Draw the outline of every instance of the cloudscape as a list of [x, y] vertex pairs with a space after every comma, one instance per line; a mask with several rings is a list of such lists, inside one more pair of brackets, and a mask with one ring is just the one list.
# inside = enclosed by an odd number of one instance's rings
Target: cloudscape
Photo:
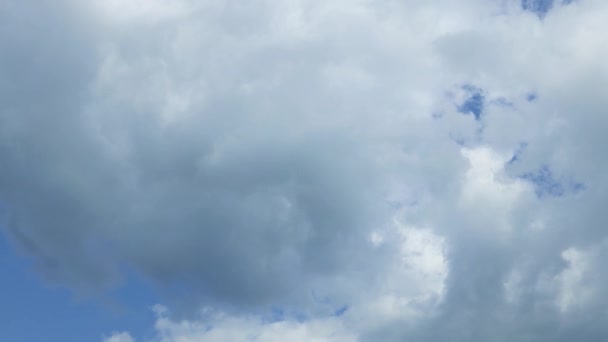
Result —
[[4, 0], [0, 7], [0, 264], [5, 270], [0, 288], [2, 341], [96, 341], [101, 342], [314, 341], [592, 342], [608, 340], [608, 273], [601, 264], [608, 256], [608, 35], [608, 2], [601, 0], [86, 0]]

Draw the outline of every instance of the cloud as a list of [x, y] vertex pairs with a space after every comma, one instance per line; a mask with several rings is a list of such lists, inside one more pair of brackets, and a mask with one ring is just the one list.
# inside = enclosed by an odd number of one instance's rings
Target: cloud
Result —
[[[65, 0], [49, 5], [42, 1], [10, 3], [2, 9], [0, 66], [6, 75], [0, 81], [0, 202], [7, 215], [6, 235], [31, 256], [44, 278], [80, 291], [99, 291], [119, 286], [126, 270], [140, 274], [157, 288], [161, 300], [170, 302], [176, 317], [160, 314], [156, 325], [160, 341], [237, 339], [253, 334], [263, 339], [308, 339], [454, 341], [501, 340], [601, 340], [608, 335], [602, 307], [607, 289], [599, 262], [606, 251], [606, 159], [603, 149], [608, 120], [605, 116], [608, 48], [603, 43], [607, 6], [601, 1], [581, 1], [545, 7], [538, 2], [464, 0], [457, 2], [286, 1], [279, 4], [261, 0], [240, 4], [229, 1], [95, 1], [80, 3]], [[269, 323], [258, 317], [274, 309], [292, 315]], [[203, 306], [213, 314], [182, 316]], [[127, 334], [116, 334], [111, 341], [132, 338]]]
[[[128, 265], [165, 288], [184, 286], [206, 299], [257, 305], [277, 300], [300, 301], [310, 288], [354, 277], [365, 283], [370, 275], [359, 273], [360, 268], [379, 273], [387, 254], [374, 248], [368, 237], [371, 229], [391, 222], [390, 209], [384, 202], [385, 193], [391, 189], [399, 147], [390, 141], [403, 133], [389, 121], [408, 123], [407, 132], [432, 123], [420, 112], [393, 112], [396, 104], [403, 103], [401, 78], [389, 75], [391, 69], [362, 60], [349, 60], [367, 48], [349, 34], [334, 26], [335, 19], [350, 22], [372, 42], [381, 35], [368, 29], [382, 23], [363, 3], [344, 14], [341, 9], [319, 3], [309, 8], [260, 8], [258, 14], [241, 12], [241, 8], [202, 7], [200, 16], [186, 17], [167, 28], [164, 22], [146, 26], [131, 18], [135, 27], [171, 37], [167, 42], [143, 35], [135, 39], [111, 19], [96, 15], [87, 29], [78, 29], [84, 19], [72, 20], [66, 4], [64, 27], [75, 34], [65, 34], [49, 18], [39, 24], [48, 26], [51, 37], [73, 47], [73, 61], [66, 61], [71, 55], [37, 61], [44, 70], [58, 69], [41, 82], [52, 84], [57, 94], [37, 93], [38, 77], [26, 82], [21, 74], [6, 82], [13, 85], [15, 104], [3, 110], [3, 197], [10, 214], [9, 234], [36, 257], [39, 267], [48, 279], [86, 289], [115, 285], [121, 265]], [[306, 9], [320, 23], [307, 22], [310, 38], [282, 37], [282, 26], [259, 26], [259, 19]], [[258, 34], [201, 19], [216, 12], [239, 22], [244, 14]], [[51, 44], [19, 48], [19, 39], [5, 37], [9, 50], [44, 56], [58, 53]], [[399, 46], [392, 47], [390, 41], [378, 41], [379, 51], [372, 56], [398, 67]], [[379, 106], [365, 99], [377, 96], [388, 101]], [[14, 8], [28, 15], [38, 8]], [[419, 142], [412, 138], [407, 147], [415, 150]], [[91, 15], [86, 8], [79, 8], [81, 16]], [[24, 104], [36, 96], [34, 108]], [[203, 38], [199, 32], [215, 32]]]
[[[166, 316], [166, 307], [156, 306], [157, 319], [155, 325], [155, 336], [148, 342], [170, 342], [174, 341], [189, 342], [200, 342], [211, 341], [215, 342], [232, 341], [251, 341], [270, 342], [287, 340], [296, 342], [313, 341], [326, 341], [349, 342], [356, 341], [356, 336], [346, 330], [338, 318], [332, 317], [303, 322], [295, 320], [290, 320], [271, 322], [265, 322], [257, 317], [245, 316], [232, 316], [209, 309], [202, 310], [200, 314], [207, 317], [204, 321], [188, 320], [172, 320]], [[135, 342], [128, 333], [117, 333], [103, 341], [105, 342]]]
[[328, 341], [349, 342], [356, 341], [355, 336], [344, 328], [338, 318], [333, 317], [302, 322], [291, 320], [272, 322], [264, 322], [256, 317], [235, 317], [219, 312], [208, 312], [203, 312], [208, 318], [202, 322], [186, 320], [176, 321], [170, 319], [160, 313], [157, 318], [155, 326], [157, 334], [155, 341], [161, 342], [180, 341], [188, 342], [193, 341], [220, 341], [253, 340], [263, 342], [283, 341], [287, 340], [297, 342], [302, 341]]
[[104, 342], [135, 342], [129, 333], [121, 332], [123, 333], [115, 333], [111, 335], [111, 336], [104, 339]]

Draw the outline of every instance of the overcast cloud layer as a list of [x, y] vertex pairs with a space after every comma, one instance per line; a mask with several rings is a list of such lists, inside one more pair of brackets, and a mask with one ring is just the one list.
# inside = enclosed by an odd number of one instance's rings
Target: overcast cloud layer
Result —
[[[236, 341], [600, 341], [608, 339], [608, 275], [601, 263], [608, 255], [608, 166], [607, 147], [608, 109], [608, 2], [601, 0], [557, 1], [474, 0], [400, 1], [339, 0], [231, 1], [155, 0], [27, 1], [7, 0], [0, 7], [0, 199], [7, 236], [32, 259], [43, 279], [87, 294], [123, 286], [127, 273], [136, 272], [155, 287], [164, 306], [156, 306], [156, 336], [149, 342]], [[126, 332], [107, 334], [105, 342], [145, 341]]]

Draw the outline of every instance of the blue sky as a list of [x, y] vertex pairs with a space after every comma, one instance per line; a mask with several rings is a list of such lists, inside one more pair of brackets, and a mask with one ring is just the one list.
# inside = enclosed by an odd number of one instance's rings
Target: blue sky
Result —
[[607, 30], [608, 2], [596, 0], [293, 1], [96, 0], [8, 1], [0, 7], [0, 222], [0, 263], [5, 275], [0, 286], [0, 340], [129, 342], [328, 341], [336, 342], [401, 341], [602, 341], [608, 339], [608, 277], [603, 262], [608, 254], [608, 183], [606, 155], [608, 60]]
[[155, 302], [155, 295], [146, 284], [131, 278], [119, 291], [97, 297], [79, 295], [61, 286], [53, 286], [36, 273], [27, 257], [15, 251], [15, 247], [3, 236], [0, 240], [0, 264], [5, 276], [2, 279], [2, 290], [0, 300], [4, 308], [0, 316], [3, 323], [0, 333], [0, 339], [19, 341], [64, 341], [68, 342], [99, 341], [103, 334], [109, 335], [116, 330], [132, 330], [136, 336], [151, 336], [154, 319], [152, 307]]

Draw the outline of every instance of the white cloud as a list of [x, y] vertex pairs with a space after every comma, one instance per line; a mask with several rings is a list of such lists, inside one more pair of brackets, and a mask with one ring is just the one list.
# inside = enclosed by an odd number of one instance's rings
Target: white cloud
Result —
[[129, 333], [123, 332], [121, 333], [115, 333], [111, 335], [111, 336], [104, 339], [104, 342], [134, 342], [134, 340]]
[[293, 342], [316, 341], [320, 342], [325, 341], [350, 342], [356, 341], [356, 337], [345, 329], [338, 318], [317, 319], [305, 322], [291, 321], [283, 321], [266, 323], [255, 317], [234, 317], [220, 313], [206, 313], [212, 317], [200, 322], [184, 320], [180, 321], [175, 321], [163, 316], [158, 317], [156, 323], [157, 337], [153, 342], [204, 342], [208, 341], [221, 342], [254, 340], [264, 342], [295, 341]]
[[557, 299], [557, 304], [562, 312], [566, 312], [573, 307], [579, 305], [592, 298], [592, 291], [584, 285], [583, 280], [585, 274], [588, 270], [589, 264], [588, 260], [589, 256], [575, 249], [566, 249], [562, 254], [562, 258], [568, 263], [568, 267], [556, 277], [559, 284], [559, 293]]

